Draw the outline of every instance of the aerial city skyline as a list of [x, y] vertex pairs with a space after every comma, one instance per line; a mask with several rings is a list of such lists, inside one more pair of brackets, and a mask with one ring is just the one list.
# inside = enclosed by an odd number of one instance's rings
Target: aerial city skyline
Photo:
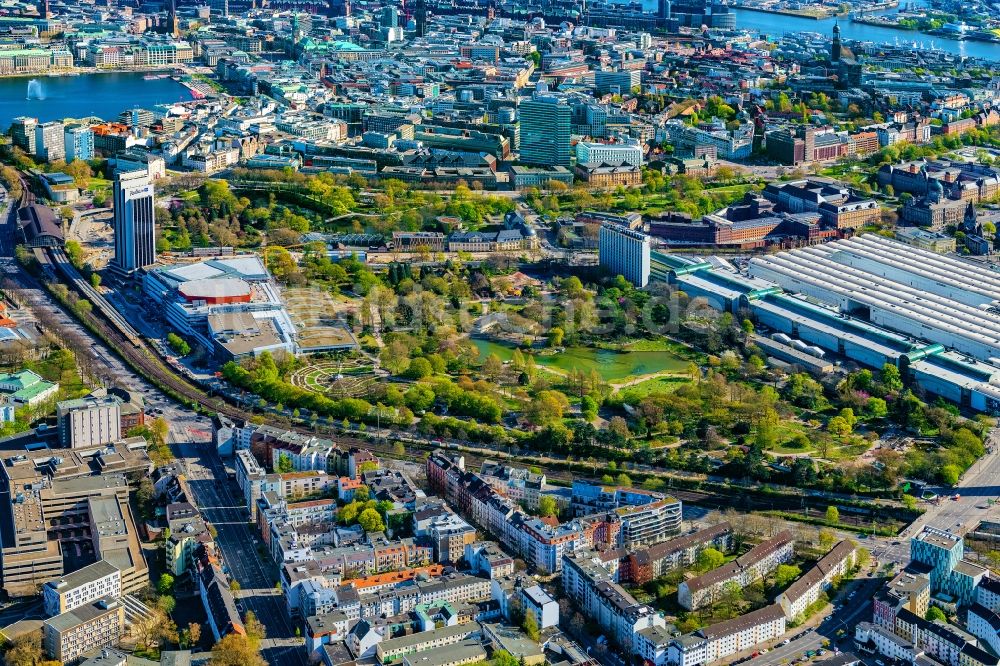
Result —
[[13, 0], [0, 7], [0, 660], [7, 666], [1000, 666], [1000, 235], [1000, 5], [981, 0]]

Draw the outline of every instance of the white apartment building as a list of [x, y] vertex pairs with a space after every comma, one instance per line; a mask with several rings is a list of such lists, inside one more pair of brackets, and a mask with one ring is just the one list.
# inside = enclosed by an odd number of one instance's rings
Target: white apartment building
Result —
[[[303, 437], [301, 442], [293, 442], [286, 446], [281, 442], [275, 443], [272, 449], [272, 468], [277, 469], [282, 458], [286, 459], [291, 463], [292, 471], [327, 470], [327, 462], [334, 450], [332, 443], [328, 440], [318, 440], [314, 438]], [[287, 433], [282, 435], [288, 437]]]
[[207, 174], [213, 174], [239, 163], [239, 150], [235, 148], [214, 149], [204, 152], [191, 152], [185, 155], [182, 160], [182, 166], [197, 171]]
[[787, 619], [791, 620], [802, 615], [808, 606], [818, 600], [820, 594], [831, 586], [833, 579], [837, 576], [841, 576], [855, 564], [855, 547], [850, 541], [845, 540], [838, 543], [827, 555], [822, 558], [809, 570], [792, 583], [776, 600], [785, 613]]
[[622, 507], [616, 512], [622, 523], [621, 540], [625, 547], [631, 549], [639, 546], [655, 544], [680, 531], [682, 510], [681, 503], [673, 498], [666, 498], [648, 504], [631, 507]]
[[67, 612], [106, 596], [116, 598], [121, 597], [121, 572], [117, 567], [103, 559], [57, 579], [48, 581], [43, 588], [43, 601], [46, 614], [51, 617]]
[[653, 627], [665, 627], [665, 619], [647, 604], [641, 604], [623, 588], [611, 580], [610, 573], [596, 562], [593, 553], [582, 553], [574, 555], [564, 555], [562, 570], [564, 592], [576, 605], [585, 616], [595, 621], [610, 639], [628, 654], [639, 649], [641, 631]]
[[977, 603], [994, 612], [1000, 612], [1000, 581], [987, 577], [982, 579], [976, 589], [975, 599]]
[[330, 498], [298, 502], [285, 505], [286, 521], [294, 526], [299, 526], [304, 524], [332, 522], [336, 516], [337, 508], [337, 500]]
[[765, 607], [733, 619], [710, 626], [671, 641], [668, 648], [668, 662], [677, 666], [697, 666], [714, 662], [782, 635], [786, 630], [785, 614], [777, 603]]
[[648, 664], [655, 666], [668, 666], [669, 644], [672, 638], [671, 632], [664, 627], [650, 627], [640, 631], [637, 636], [637, 654]]
[[120, 601], [107, 597], [103, 598], [46, 620], [43, 625], [43, 648], [50, 658], [65, 664], [74, 662], [87, 653], [98, 649], [117, 645], [123, 635], [125, 622], [124, 608]]
[[237, 483], [243, 492], [252, 520], [256, 520], [257, 512], [257, 500], [262, 495], [261, 487], [264, 482], [266, 473], [249, 450], [238, 450], [236, 454], [235, 462]]
[[543, 629], [558, 625], [559, 619], [559, 609], [558, 604], [539, 584], [521, 589], [522, 606], [525, 613], [532, 613], [535, 617], [538, 628]]
[[968, 611], [967, 620], [967, 630], [986, 644], [995, 653], [1000, 654], [1000, 615], [979, 604], [973, 604]]
[[871, 641], [875, 646], [876, 651], [881, 655], [893, 660], [898, 660], [902, 662], [911, 662], [916, 655], [914, 645], [906, 639], [892, 632], [867, 622], [860, 622], [855, 629], [855, 641], [860, 645]]

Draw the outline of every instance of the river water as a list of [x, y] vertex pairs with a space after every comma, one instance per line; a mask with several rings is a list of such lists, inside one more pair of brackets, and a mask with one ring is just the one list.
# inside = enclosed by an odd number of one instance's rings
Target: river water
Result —
[[0, 131], [6, 130], [14, 118], [22, 115], [37, 117], [41, 122], [95, 116], [112, 121], [123, 111], [137, 106], [147, 108], [157, 104], [191, 100], [192, 96], [186, 87], [169, 78], [146, 80], [143, 73], [117, 72], [71, 76], [0, 78]]
[[[916, 42], [916, 48], [927, 49], [932, 48], [963, 56], [989, 59], [1000, 61], [1000, 44], [975, 41], [962, 41], [927, 35], [912, 31], [899, 30], [853, 22], [845, 17], [840, 20], [842, 38], [846, 40], [854, 40], [906, 45]], [[819, 20], [732, 8], [736, 15], [737, 28], [748, 29], [772, 36], [780, 36], [786, 33], [805, 31], [818, 33], [829, 36], [837, 19], [832, 18]]]

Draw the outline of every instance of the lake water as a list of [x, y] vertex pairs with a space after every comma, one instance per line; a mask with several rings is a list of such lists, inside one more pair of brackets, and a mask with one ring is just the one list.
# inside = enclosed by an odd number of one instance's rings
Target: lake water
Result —
[[[667, 351], [618, 351], [580, 347], [570, 347], [561, 353], [553, 355], [534, 355], [537, 365], [554, 368], [566, 372], [577, 369], [589, 374], [591, 370], [596, 370], [605, 381], [617, 381], [631, 377], [667, 371], [684, 372], [689, 362]], [[503, 343], [481, 339], [472, 339], [483, 358], [494, 352], [503, 361], [509, 361], [512, 357], [515, 347]]]
[[[840, 20], [842, 38], [846, 40], [855, 40], [894, 44], [906, 45], [916, 42], [918, 48], [927, 49], [932, 48], [967, 57], [971, 57], [1000, 60], [1000, 44], [986, 42], [953, 40], [919, 33], [914, 31], [899, 30], [853, 22], [845, 17]], [[736, 28], [753, 30], [774, 37], [793, 32], [813, 32], [831, 36], [833, 27], [837, 20], [833, 18], [819, 20], [732, 8], [736, 16]], [[898, 10], [893, 9], [883, 13], [892, 13]]]
[[187, 88], [169, 78], [145, 80], [142, 73], [120, 73], [115, 72], [72, 76], [0, 78], [0, 131], [5, 131], [16, 116], [38, 117], [41, 122], [91, 116], [96, 116], [106, 120], [113, 120], [123, 111], [137, 106], [147, 108], [157, 104], [191, 100], [192, 96]]

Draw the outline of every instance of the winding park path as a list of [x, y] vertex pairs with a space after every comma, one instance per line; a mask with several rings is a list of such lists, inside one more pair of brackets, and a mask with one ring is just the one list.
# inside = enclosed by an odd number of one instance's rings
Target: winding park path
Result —
[[619, 390], [651, 380], [668, 377], [686, 378], [691, 379], [687, 372], [672, 371], [668, 370], [653, 373], [633, 376], [625, 379], [610, 381], [607, 383], [616, 390]]

